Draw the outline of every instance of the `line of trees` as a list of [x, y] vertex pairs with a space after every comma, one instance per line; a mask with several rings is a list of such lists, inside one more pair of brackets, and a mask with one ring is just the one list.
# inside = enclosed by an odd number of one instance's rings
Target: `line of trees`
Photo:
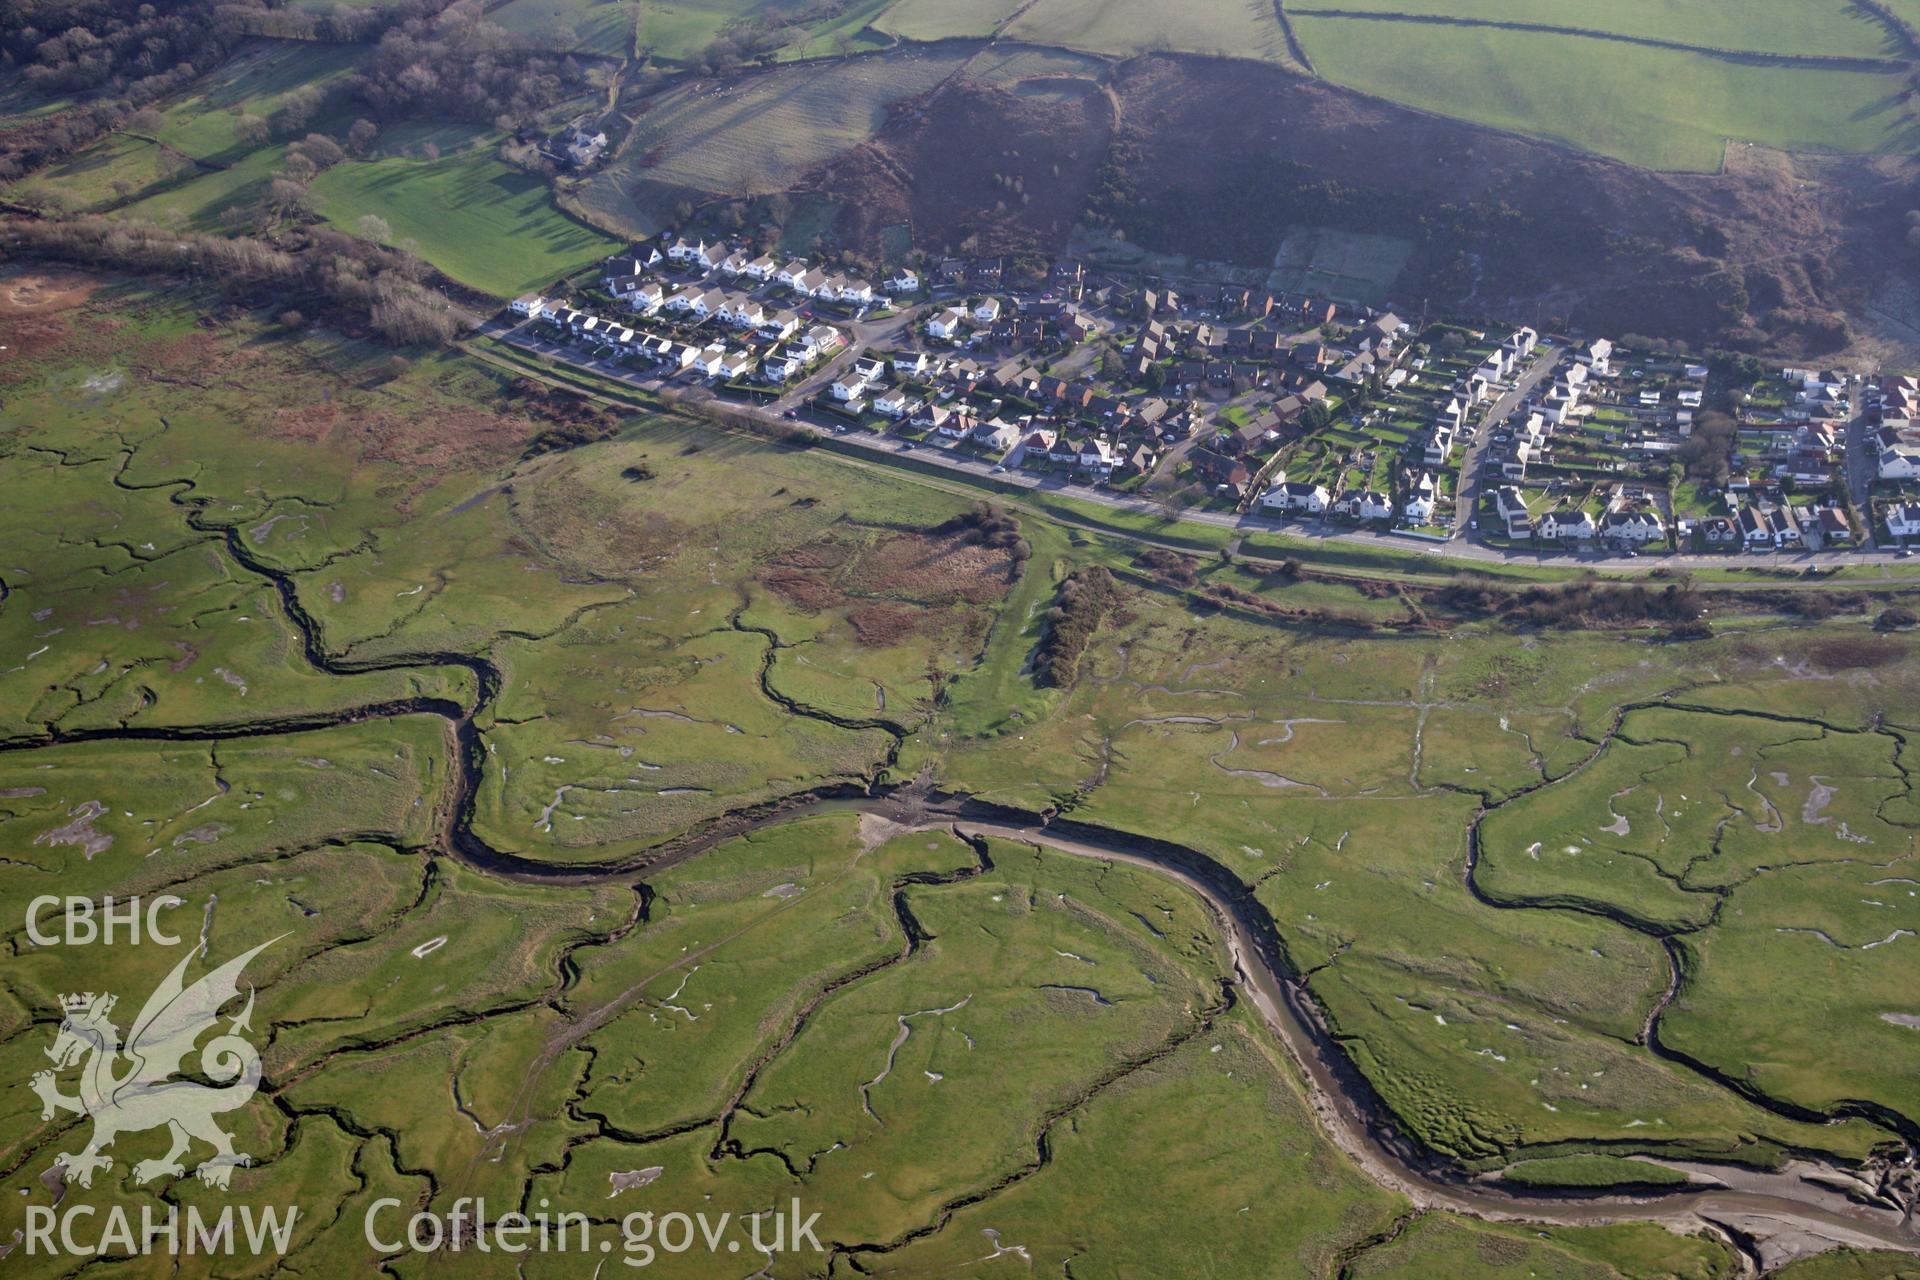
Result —
[[576, 58], [551, 56], [529, 49], [521, 37], [485, 19], [478, 6], [464, 1], [436, 14], [408, 19], [391, 27], [381, 37], [364, 69], [349, 80], [349, 90], [378, 120], [426, 116], [489, 124], [511, 131], [535, 120], [544, 109], [583, 88], [588, 84], [588, 71]]
[[0, 248], [9, 254], [143, 273], [181, 276], [206, 282], [227, 297], [280, 309], [298, 303], [343, 322], [364, 324], [392, 345], [443, 345], [460, 332], [463, 320], [445, 295], [423, 282], [429, 269], [417, 257], [321, 227], [306, 227], [277, 243], [253, 237], [183, 233], [128, 219], [89, 216], [60, 220], [17, 218], [0, 223]]
[[[39, 94], [76, 99], [72, 106], [28, 118], [0, 133], [0, 181], [12, 180], [57, 162], [131, 122], [137, 112], [183, 90], [224, 63], [246, 38], [268, 36], [357, 42], [374, 40], [389, 31], [430, 27], [449, 0], [402, 0], [356, 8], [341, 4], [325, 15], [278, 7], [259, 0], [180, 0], [160, 6], [144, 0], [12, 0], [0, 6], [0, 82], [18, 81]], [[298, 134], [317, 113], [322, 94], [296, 90], [270, 123], [272, 133]], [[536, 75], [519, 93], [523, 101], [552, 102], [554, 77]], [[478, 10], [464, 3], [450, 27], [457, 31], [478, 23]], [[436, 66], [435, 74], [459, 80], [458, 49], [444, 55], [457, 64]], [[497, 91], [499, 76], [488, 74], [487, 82]], [[464, 117], [491, 121], [496, 113]]]

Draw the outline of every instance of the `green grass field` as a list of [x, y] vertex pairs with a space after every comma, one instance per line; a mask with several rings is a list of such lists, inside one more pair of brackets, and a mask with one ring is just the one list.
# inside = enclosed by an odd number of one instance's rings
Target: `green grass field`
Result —
[[490, 12], [489, 19], [545, 48], [619, 58], [629, 56], [634, 48], [636, 9], [643, 13], [646, 9], [627, 0], [511, 0], [506, 4]]
[[135, 200], [121, 210], [129, 217], [202, 231], [217, 231], [223, 227], [222, 213], [230, 209], [250, 207], [264, 195], [271, 176], [284, 160], [284, 146], [265, 147], [217, 171], [207, 172]]
[[860, 31], [889, 4], [889, 0], [858, 0], [818, 15], [805, 0], [662, 0], [658, 4], [650, 0], [641, 7], [638, 43], [642, 51], [669, 61], [693, 61], [737, 24], [756, 21], [781, 25], [789, 39], [779, 56], [831, 56], [841, 51], [843, 39], [858, 47]]
[[372, 213], [386, 219], [396, 243], [414, 241], [423, 257], [460, 282], [496, 296], [509, 297], [554, 280], [619, 249], [619, 243], [568, 218], [555, 206], [546, 183], [539, 177], [509, 168], [483, 149], [435, 161], [388, 160], [348, 163], [332, 168], [315, 181], [312, 188], [317, 210], [344, 230], [355, 231], [358, 218]]
[[1203, 0], [1173, 8], [1147, 0], [1040, 0], [1006, 28], [1008, 38], [1125, 56], [1161, 49], [1289, 63], [1285, 38], [1272, 7], [1254, 0]]
[[[1840, 0], [1621, 0], [1600, 7], [1571, 0], [1342, 0], [1323, 4], [1309, 0], [1288, 6], [1289, 12], [1309, 15], [1321, 8], [1363, 13], [1431, 15], [1506, 23], [1544, 25], [1623, 34], [1723, 50], [1747, 50], [1777, 54], [1858, 57], [1899, 56], [1887, 28], [1869, 13]], [[1384, 25], [1383, 36], [1393, 29]]]
[[988, 36], [1022, 6], [1022, 0], [896, 0], [874, 24], [878, 29], [905, 38], [920, 40]]
[[1320, 74], [1338, 83], [1418, 108], [1555, 141], [1655, 169], [1705, 171], [1719, 169], [1725, 139], [1794, 150], [1898, 153], [1912, 147], [1915, 127], [1898, 74], [1742, 64], [1702, 55], [1541, 33], [1298, 16], [1294, 27]]
[[[253, 148], [235, 141], [234, 124], [244, 114], [271, 120], [289, 94], [309, 84], [326, 92], [349, 74], [362, 56], [353, 46], [277, 41], [253, 44], [196, 85], [191, 93], [167, 105], [154, 139], [194, 158], [229, 163], [245, 157]], [[318, 128], [325, 123], [316, 117], [311, 127]]]

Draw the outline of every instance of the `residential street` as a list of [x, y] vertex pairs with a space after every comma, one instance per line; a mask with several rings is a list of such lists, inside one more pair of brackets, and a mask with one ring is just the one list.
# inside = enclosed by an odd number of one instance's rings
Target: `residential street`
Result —
[[[766, 406], [719, 398], [702, 382], [640, 373], [616, 361], [587, 361], [572, 347], [530, 334], [527, 323], [496, 316], [477, 333], [574, 366], [669, 401], [686, 404], [719, 403], [778, 427], [826, 434], [881, 463], [891, 463], [902, 454], [968, 478], [1030, 491], [1060, 494], [1120, 511], [1163, 519], [1166, 511], [1154, 501], [995, 464], [954, 449], [870, 433], [841, 424], [818, 421], [801, 407], [869, 348], [889, 346], [914, 324], [919, 310], [906, 310], [878, 322], [852, 324], [853, 342], [816, 373]], [[1317, 518], [1282, 520], [1261, 515], [1189, 509], [1179, 519], [1246, 533], [1273, 532], [1313, 544], [1373, 547], [1400, 554], [1468, 564], [1533, 563], [1597, 568], [1620, 572], [1741, 566], [1799, 569], [1814, 565], [1891, 564], [1897, 557], [1887, 552], [1728, 554], [1717, 555], [1538, 551], [1493, 547], [1459, 533], [1445, 543], [1432, 543], [1372, 528], [1358, 528]], [[1470, 450], [1468, 467], [1477, 471], [1489, 422], [1512, 407], [1552, 370], [1552, 362], [1541, 361], [1487, 414]]]
[[1872, 522], [1872, 487], [1875, 477], [1874, 451], [1868, 446], [1872, 432], [1867, 422], [1864, 408], [1858, 408], [1847, 424], [1845, 439], [1848, 494], [1856, 509], [1861, 512], [1868, 526], [1861, 546], [1869, 552], [1877, 549], [1876, 532]]
[[1540, 383], [1550, 377], [1564, 355], [1563, 348], [1555, 347], [1536, 358], [1511, 390], [1496, 400], [1480, 420], [1467, 444], [1454, 506], [1453, 539], [1479, 543], [1470, 521], [1481, 495], [1483, 464], [1494, 426], [1505, 420]]

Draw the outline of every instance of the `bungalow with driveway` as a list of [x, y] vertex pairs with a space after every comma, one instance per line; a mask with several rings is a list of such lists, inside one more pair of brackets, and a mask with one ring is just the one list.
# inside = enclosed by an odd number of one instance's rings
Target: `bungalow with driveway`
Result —
[[645, 314], [651, 314], [659, 310], [666, 301], [665, 287], [660, 281], [638, 277], [625, 277], [609, 283], [609, 291], [618, 299], [626, 303], [632, 310]]
[[1697, 527], [1700, 531], [1704, 543], [1707, 547], [1717, 549], [1730, 548], [1739, 544], [1741, 540], [1740, 527], [1732, 518], [1716, 516], [1706, 518], [1698, 522]]
[[724, 321], [736, 328], [757, 328], [767, 318], [767, 311], [763, 304], [740, 294], [727, 299], [723, 304], [719, 314]]
[[1535, 525], [1535, 537], [1547, 541], [1585, 541], [1594, 539], [1598, 533], [1598, 529], [1590, 514], [1580, 509], [1559, 509], [1546, 513]]
[[1103, 437], [1092, 437], [1083, 443], [1077, 461], [1081, 469], [1088, 471], [1095, 471], [1105, 474], [1109, 472], [1117, 465], [1118, 456], [1110, 441]]
[[1020, 445], [1022, 462], [1050, 459], [1052, 448], [1057, 438], [1057, 432], [1044, 428], [1030, 431]]
[[1390, 518], [1392, 514], [1392, 504], [1388, 495], [1367, 489], [1345, 492], [1334, 505], [1335, 514], [1361, 520], [1381, 520]]
[[703, 239], [690, 240], [683, 238], [677, 238], [669, 244], [665, 255], [673, 261], [690, 265], [695, 264], [710, 269], [728, 252], [723, 242], [708, 242]]
[[1739, 511], [1737, 518], [1742, 543], [1750, 550], [1762, 550], [1776, 545], [1773, 529], [1765, 513], [1756, 507], [1746, 506]]
[[946, 341], [957, 341], [962, 331], [966, 318], [966, 312], [957, 307], [950, 307], [931, 318], [928, 323], [928, 333], [931, 338]]
[[873, 405], [875, 411], [885, 416], [898, 419], [907, 416], [916, 401], [908, 392], [901, 388], [893, 388], [875, 399]]
[[545, 314], [547, 307], [546, 300], [538, 295], [530, 294], [514, 299], [509, 305], [510, 312], [518, 316], [534, 320]]
[[1316, 515], [1324, 513], [1331, 503], [1331, 495], [1323, 485], [1302, 481], [1288, 481], [1283, 478], [1262, 494], [1261, 505], [1267, 509]]
[[986, 325], [991, 324], [999, 318], [1001, 313], [1001, 304], [998, 298], [989, 296], [984, 298], [973, 307], [972, 314], [974, 321], [979, 324]]
[[1616, 510], [1606, 513], [1601, 523], [1601, 536], [1607, 540], [1629, 543], [1642, 546], [1657, 540], [1665, 540], [1665, 528], [1658, 514], [1650, 509]]
[[1438, 490], [1438, 485], [1432, 474], [1424, 471], [1414, 476], [1407, 484], [1407, 495], [1402, 505], [1402, 513], [1410, 522], [1425, 523], [1433, 517]]
[[766, 314], [757, 332], [761, 338], [771, 341], [783, 341], [791, 337], [800, 327], [800, 317], [792, 310], [777, 310]]
[[1003, 453], [1012, 448], [1019, 438], [1019, 429], [1013, 424], [996, 419], [990, 422], [978, 424], [972, 431], [972, 440], [982, 448], [996, 454]]
[[1252, 478], [1252, 471], [1239, 460], [1205, 448], [1195, 448], [1188, 457], [1196, 473], [1218, 489], [1226, 490], [1237, 496], [1243, 495]]
[[897, 293], [908, 293], [917, 291], [920, 287], [920, 277], [917, 271], [904, 268], [897, 271], [895, 275], [887, 281], [887, 287]]
[[1912, 500], [1890, 504], [1887, 509], [1886, 520], [1890, 535], [1895, 539], [1904, 540], [1920, 537], [1920, 503]]
[[1920, 440], [1908, 439], [1908, 433], [1884, 429], [1878, 434], [1877, 473], [1879, 478], [1885, 480], [1905, 480], [1920, 477]]

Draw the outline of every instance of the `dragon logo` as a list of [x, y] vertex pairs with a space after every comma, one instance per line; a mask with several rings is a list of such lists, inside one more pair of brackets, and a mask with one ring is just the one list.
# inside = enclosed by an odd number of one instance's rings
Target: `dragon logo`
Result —
[[[63, 1110], [88, 1117], [95, 1122], [91, 1139], [80, 1152], [58, 1154], [51, 1169], [63, 1169], [66, 1180], [88, 1188], [95, 1172], [112, 1168], [114, 1158], [101, 1153], [121, 1134], [168, 1127], [173, 1145], [163, 1158], [139, 1161], [133, 1170], [136, 1183], [185, 1174], [181, 1160], [196, 1139], [214, 1146], [216, 1154], [198, 1164], [197, 1175], [207, 1185], [226, 1190], [234, 1167], [251, 1164], [214, 1119], [248, 1103], [262, 1079], [259, 1053], [239, 1032], [248, 1031], [255, 996], [250, 985], [245, 1006], [226, 1029], [200, 1049], [198, 1067], [215, 1085], [175, 1078], [202, 1035], [218, 1026], [220, 1008], [239, 995], [239, 978], [249, 962], [275, 939], [249, 950], [186, 987], [182, 978], [193, 955], [182, 960], [148, 999], [123, 1043], [111, 1016], [117, 997], [90, 993], [62, 996], [63, 1020], [47, 1053], [55, 1068], [35, 1073], [30, 1085], [42, 1100], [42, 1121]], [[61, 1094], [56, 1074], [79, 1066], [78, 1095]]]

